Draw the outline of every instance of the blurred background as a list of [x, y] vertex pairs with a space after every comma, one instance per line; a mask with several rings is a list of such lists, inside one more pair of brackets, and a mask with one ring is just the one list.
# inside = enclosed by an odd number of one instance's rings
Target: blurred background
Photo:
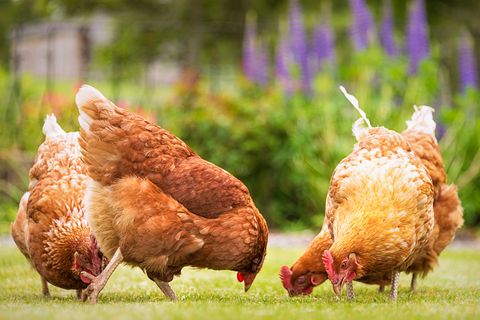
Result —
[[0, 0], [0, 233], [6, 233], [16, 213], [18, 201], [28, 185], [28, 173], [37, 148], [44, 138], [41, 132], [44, 116], [53, 112], [65, 130], [77, 130], [77, 110], [74, 104], [74, 94], [81, 83], [93, 84], [119, 105], [158, 123], [184, 140], [204, 158], [228, 170], [247, 184], [257, 205], [267, 219], [271, 228], [285, 230], [318, 229], [323, 218], [325, 200], [331, 174], [337, 163], [351, 151], [355, 142], [350, 126], [359, 116], [337, 88], [341, 84], [357, 97], [373, 124], [401, 131], [413, 112], [413, 105], [430, 105], [436, 109], [437, 132], [450, 182], [458, 184], [465, 211], [466, 226], [471, 230], [480, 225], [480, 93], [478, 89], [478, 69], [480, 37], [480, 1], [472, 0], [336, 0], [235, 0], [137, 0]]

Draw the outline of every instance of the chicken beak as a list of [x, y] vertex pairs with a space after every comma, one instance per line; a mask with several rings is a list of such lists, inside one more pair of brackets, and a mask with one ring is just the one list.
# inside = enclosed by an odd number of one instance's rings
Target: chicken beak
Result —
[[243, 277], [245, 292], [247, 292], [250, 288], [252, 286], [254, 279], [255, 281], [256, 274], [250, 273], [252, 274], [244, 274]]
[[342, 278], [341, 280], [336, 283], [331, 286], [333, 286], [333, 290], [336, 296], [340, 298], [342, 291], [344, 282]]

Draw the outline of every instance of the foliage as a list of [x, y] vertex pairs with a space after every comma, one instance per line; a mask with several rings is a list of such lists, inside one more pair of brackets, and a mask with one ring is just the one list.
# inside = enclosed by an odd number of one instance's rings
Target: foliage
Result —
[[454, 107], [438, 105], [437, 98], [442, 90], [439, 81], [439, 71], [433, 61], [425, 60], [417, 77], [406, 74], [406, 61], [401, 59], [389, 59], [376, 47], [366, 52], [357, 54], [350, 65], [340, 67], [337, 75], [327, 71], [320, 74], [316, 77], [313, 97], [305, 97], [298, 94], [289, 98], [276, 88], [261, 89], [247, 86], [235, 94], [215, 96], [198, 94], [186, 103], [175, 101], [171, 107], [166, 107], [160, 123], [178, 134], [204, 157], [232, 172], [248, 185], [258, 206], [266, 216], [271, 226], [287, 228], [301, 228], [319, 225], [324, 209], [324, 204], [330, 177], [337, 163], [350, 152], [355, 141], [351, 133], [351, 125], [359, 116], [336, 88], [342, 84], [355, 94], [373, 123], [399, 131], [405, 128], [405, 121], [411, 117], [414, 104], [425, 104], [435, 106], [437, 120], [443, 135], [440, 141], [450, 181], [460, 183], [460, 193], [465, 205], [466, 222], [472, 224], [478, 221], [479, 209], [473, 197], [479, 192], [479, 169], [475, 157], [478, 157], [479, 143], [475, 137], [479, 134], [477, 92], [471, 90], [468, 96], [458, 97]]
[[47, 300], [41, 296], [40, 278], [31, 268], [16, 248], [2, 246], [0, 250], [0, 319], [88, 319], [109, 318], [130, 319], [161, 318], [174, 319], [252, 319], [287, 319], [332, 318], [383, 319], [387, 315], [392, 319], [422, 319], [426, 318], [477, 319], [479, 314], [480, 283], [477, 271], [479, 267], [480, 255], [478, 251], [470, 249], [450, 249], [442, 254], [440, 267], [419, 283], [417, 292], [409, 293], [409, 276], [402, 273], [397, 303], [389, 302], [388, 293], [378, 293], [377, 287], [355, 283], [357, 298], [352, 304], [344, 298], [340, 301], [335, 298], [329, 284], [322, 284], [311, 296], [288, 297], [278, 278], [279, 266], [290, 263], [303, 251], [299, 248], [270, 248], [263, 268], [249, 292], [244, 294], [242, 284], [238, 283], [233, 272], [205, 270], [185, 269], [180, 278], [173, 279], [172, 287], [177, 293], [180, 300], [176, 303], [167, 301], [156, 285], [138, 268], [119, 267], [100, 296], [98, 305], [93, 306], [76, 301], [74, 291], [67, 291], [50, 286], [52, 298]]
[[[480, 218], [480, 204], [476, 198], [480, 191], [480, 148], [479, 92], [470, 88], [463, 94], [456, 97], [452, 105], [442, 105], [442, 92], [441, 73], [435, 60], [424, 60], [417, 75], [407, 75], [407, 61], [403, 58], [389, 58], [378, 47], [371, 47], [366, 51], [354, 54], [349, 64], [339, 64], [336, 71], [326, 68], [315, 77], [312, 96], [297, 94], [286, 96], [278, 85], [261, 88], [251, 84], [239, 76], [235, 87], [224, 86], [222, 92], [211, 92], [209, 79], [183, 81], [166, 94], [133, 84], [125, 85], [117, 102], [157, 122], [183, 139], [201, 156], [231, 172], [247, 184], [258, 207], [266, 217], [271, 227], [287, 229], [318, 228], [321, 223], [330, 176], [338, 162], [350, 152], [355, 142], [350, 126], [359, 116], [337, 88], [341, 84], [357, 97], [374, 125], [382, 125], [401, 132], [413, 112], [412, 106], [424, 104], [434, 106], [441, 136], [440, 142], [450, 182], [459, 184], [467, 225], [479, 224]], [[77, 112], [73, 102], [74, 88], [66, 83], [52, 92], [42, 92], [43, 88], [32, 79], [22, 79], [19, 91], [12, 91], [12, 83], [7, 73], [0, 73], [0, 99], [7, 102], [0, 105], [0, 129], [3, 133], [0, 139], [0, 148], [5, 156], [2, 160], [0, 199], [2, 212], [0, 221], [11, 222], [17, 201], [26, 189], [27, 171], [37, 147], [43, 139], [41, 132], [44, 115], [53, 111], [66, 130], [77, 130]], [[112, 92], [101, 83], [94, 83], [109, 97]]]

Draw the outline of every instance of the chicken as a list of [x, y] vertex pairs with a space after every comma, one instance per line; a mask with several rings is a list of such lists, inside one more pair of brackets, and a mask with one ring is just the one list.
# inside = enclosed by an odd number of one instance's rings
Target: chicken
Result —
[[[463, 211], [454, 185], [446, 185], [446, 176], [441, 157], [440, 151], [434, 135], [436, 125], [432, 116], [433, 109], [422, 105], [414, 114], [411, 120], [407, 122], [409, 128], [401, 134], [409, 143], [415, 153], [427, 170], [432, 180], [434, 188], [434, 228], [429, 240], [426, 252], [418, 258], [406, 271], [414, 273], [412, 277], [411, 289], [414, 290], [418, 273], [425, 275], [434, 268], [437, 263], [437, 258], [440, 253], [453, 239], [456, 231], [463, 223]], [[332, 240], [325, 223], [318, 236], [314, 238], [312, 242], [305, 252], [294, 264], [291, 268], [285, 266], [281, 268], [280, 276], [283, 284], [291, 296], [311, 293], [314, 287], [322, 283], [328, 277], [324, 266], [321, 262], [321, 254], [331, 246]], [[373, 277], [369, 276], [354, 280], [370, 284], [380, 284], [380, 291], [383, 291], [384, 286], [389, 284], [391, 280], [391, 273]]]
[[[332, 244], [332, 237], [328, 229], [326, 219], [320, 232], [312, 241], [306, 250], [294, 264], [290, 269], [288, 266], [283, 266], [280, 271], [280, 278], [284, 287], [288, 292], [290, 296], [303, 295], [307, 295], [311, 293], [315, 287], [321, 284], [329, 278], [322, 260], [322, 255], [324, 251], [329, 249]], [[391, 280], [391, 274], [387, 273], [382, 275], [366, 276], [354, 280], [368, 284], [375, 284], [380, 286], [379, 291], [383, 292], [385, 285], [389, 284]]]
[[435, 221], [433, 230], [426, 250], [406, 271], [412, 273], [411, 291], [415, 290], [417, 275], [426, 276], [438, 263], [438, 256], [454, 238], [456, 230], [462, 226], [463, 222], [463, 209], [457, 193], [456, 185], [446, 185], [446, 174], [444, 168], [440, 150], [435, 135], [435, 130], [436, 124], [433, 119], [433, 109], [426, 106], [416, 108], [411, 120], [407, 122], [408, 128], [401, 134], [410, 144], [415, 153], [420, 159], [427, 170], [432, 180], [434, 188], [434, 217]]
[[318, 286], [327, 280], [328, 276], [322, 261], [322, 254], [325, 250], [329, 249], [332, 243], [332, 239], [325, 220], [321, 231], [312, 241], [306, 250], [299, 259], [295, 262], [291, 268], [287, 266], [283, 266], [280, 271], [280, 278], [283, 285], [288, 292], [290, 296], [305, 295], [312, 293], [314, 287]]
[[[434, 226], [433, 198], [434, 194], [432, 181], [420, 160], [414, 153], [409, 144], [402, 135], [382, 127], [373, 128], [353, 96], [349, 95], [342, 87], [345, 95], [361, 113], [362, 117], [353, 125], [353, 132], [358, 142], [355, 146], [353, 152], [339, 163], [332, 176], [326, 202], [326, 216], [328, 228], [333, 240], [332, 246], [322, 254], [322, 259], [329, 278], [337, 295], [341, 294], [343, 285], [347, 283], [347, 295], [350, 300], [354, 297], [352, 280], [366, 278], [375, 279], [390, 274], [392, 278], [390, 296], [394, 301], [397, 297], [399, 273], [407, 270], [426, 249]], [[368, 128], [361, 127], [364, 120]]]
[[30, 178], [29, 191], [22, 196], [16, 219], [12, 226], [12, 237], [22, 253], [41, 276], [44, 296], [50, 296], [47, 282], [65, 289], [77, 289], [77, 294], [89, 284], [91, 278], [83, 277], [83, 273], [95, 276], [101, 272], [103, 255], [99, 250], [86, 220], [83, 200], [86, 184], [86, 167], [81, 161], [80, 148], [78, 142], [79, 132], [65, 133], [61, 127], [57, 124], [55, 116], [51, 115], [46, 118], [43, 129], [46, 139], [39, 148], [34, 164], [30, 171]]
[[76, 95], [76, 102], [80, 112], [79, 122], [81, 126], [81, 146], [90, 179], [87, 189], [89, 220], [102, 250], [111, 260], [102, 274], [94, 279], [83, 297], [95, 303], [98, 295], [117, 266], [122, 262], [142, 268], [150, 279], [154, 281], [168, 298], [175, 300], [176, 296], [168, 283], [186, 266], [237, 271], [237, 279], [244, 282], [246, 292], [250, 288], [264, 261], [268, 237], [268, 227], [243, 183], [224, 170], [202, 159], [182, 141], [167, 131], [145, 120], [139, 116], [117, 107], [93, 87], [83, 86]]

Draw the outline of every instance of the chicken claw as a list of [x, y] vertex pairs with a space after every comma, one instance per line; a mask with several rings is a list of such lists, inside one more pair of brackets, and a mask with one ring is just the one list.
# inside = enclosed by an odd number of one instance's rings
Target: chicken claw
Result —
[[168, 282], [165, 282], [158, 279], [154, 279], [154, 281], [165, 295], [165, 296], [169, 298], [173, 301], [175, 301], [177, 300], [175, 292], [172, 290]]
[[98, 295], [103, 288], [103, 287], [96, 283], [96, 281], [92, 281], [88, 287], [87, 288], [83, 290], [81, 299], [84, 303], [88, 298], [92, 304], [96, 304]]
[[92, 281], [88, 287], [82, 292], [82, 301], [86, 302], [87, 298], [88, 298], [92, 304], [96, 304], [98, 295], [105, 286], [108, 280], [118, 266], [123, 260], [123, 257], [119, 247], [110, 261], [101, 274], [96, 277], [92, 275], [82, 271], [82, 275], [88, 278]]

